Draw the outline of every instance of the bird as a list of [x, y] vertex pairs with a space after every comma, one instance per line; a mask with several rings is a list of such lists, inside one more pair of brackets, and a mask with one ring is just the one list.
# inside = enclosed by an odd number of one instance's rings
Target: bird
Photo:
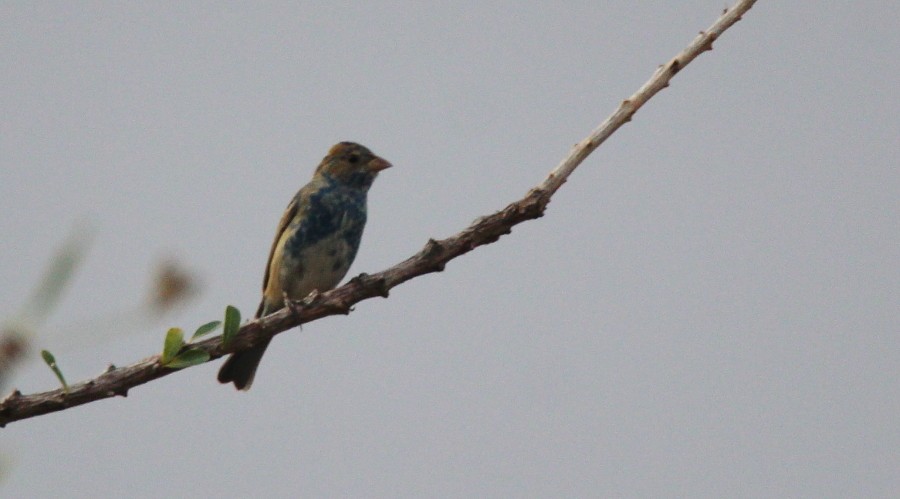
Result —
[[[262, 287], [263, 295], [255, 317], [261, 318], [285, 307], [285, 298], [300, 300], [314, 291], [323, 292], [334, 288], [345, 276], [358, 251], [367, 217], [367, 193], [378, 173], [392, 166], [390, 162], [376, 155], [360, 144], [345, 141], [332, 146], [315, 171], [311, 180], [299, 190], [288, 205], [278, 225], [265, 270]], [[252, 385], [257, 368], [271, 338], [261, 344], [232, 354], [221, 367], [217, 379], [221, 384], [233, 383], [238, 390], [248, 390]]]

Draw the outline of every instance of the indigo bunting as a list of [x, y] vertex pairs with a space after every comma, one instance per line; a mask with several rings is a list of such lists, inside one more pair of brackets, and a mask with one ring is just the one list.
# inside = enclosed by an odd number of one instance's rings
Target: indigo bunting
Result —
[[[284, 307], [285, 298], [302, 299], [314, 290], [325, 291], [334, 288], [346, 274], [358, 250], [367, 216], [367, 193], [378, 173], [392, 166], [389, 162], [377, 156], [364, 146], [350, 142], [341, 142], [332, 147], [316, 169], [311, 181], [299, 190], [288, 206], [280, 221], [270, 252], [263, 282], [263, 297], [256, 314], [257, 319]], [[238, 390], [248, 390], [252, 384], [256, 370], [269, 341], [253, 348], [232, 354], [219, 370], [218, 381], [222, 383], [233, 382]]]

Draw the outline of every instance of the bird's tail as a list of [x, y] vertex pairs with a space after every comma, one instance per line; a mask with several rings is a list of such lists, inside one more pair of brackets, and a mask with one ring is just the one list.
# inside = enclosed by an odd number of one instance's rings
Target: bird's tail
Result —
[[[263, 343], [250, 349], [232, 354], [221, 367], [217, 378], [220, 383], [233, 383], [238, 390], [249, 390], [254, 379], [256, 371], [266, 349], [271, 341], [271, 337]], [[256, 313], [255, 318], [263, 317], [266, 313], [266, 300], [263, 298]]]
[[268, 345], [272, 339], [269, 339], [263, 343], [250, 349], [232, 354], [226, 361], [221, 368], [218, 374], [218, 381], [221, 383], [233, 383], [238, 390], [249, 390], [252, 384], [256, 371]]

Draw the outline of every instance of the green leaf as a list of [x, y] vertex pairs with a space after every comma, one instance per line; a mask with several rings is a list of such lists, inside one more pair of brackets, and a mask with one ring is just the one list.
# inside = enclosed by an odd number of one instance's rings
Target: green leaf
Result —
[[62, 373], [57, 364], [54, 356], [50, 352], [46, 350], [42, 350], [41, 355], [46, 364], [50, 367], [60, 382], [66, 394], [70, 393], [69, 392], [69, 388]]
[[176, 327], [174, 327], [169, 329], [166, 335], [163, 352], [160, 359], [160, 363], [163, 365], [168, 365], [175, 357], [184, 344], [183, 335], [183, 330]]
[[238, 331], [240, 327], [241, 317], [240, 311], [236, 308], [230, 305], [227, 305], [225, 313], [225, 318], [223, 328], [223, 344], [228, 344]]
[[191, 339], [198, 338], [210, 333], [217, 329], [223, 322], [216, 320], [205, 324], [197, 328]]
[[210, 355], [205, 351], [197, 348], [187, 350], [178, 355], [165, 366], [172, 369], [180, 369], [204, 363], [210, 359]]

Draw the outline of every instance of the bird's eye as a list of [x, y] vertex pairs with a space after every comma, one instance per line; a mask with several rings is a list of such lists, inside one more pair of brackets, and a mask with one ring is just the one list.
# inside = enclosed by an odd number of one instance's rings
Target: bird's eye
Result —
[[348, 159], [348, 160], [351, 164], [355, 164], [359, 162], [360, 158], [361, 157], [357, 154], [351, 154]]

